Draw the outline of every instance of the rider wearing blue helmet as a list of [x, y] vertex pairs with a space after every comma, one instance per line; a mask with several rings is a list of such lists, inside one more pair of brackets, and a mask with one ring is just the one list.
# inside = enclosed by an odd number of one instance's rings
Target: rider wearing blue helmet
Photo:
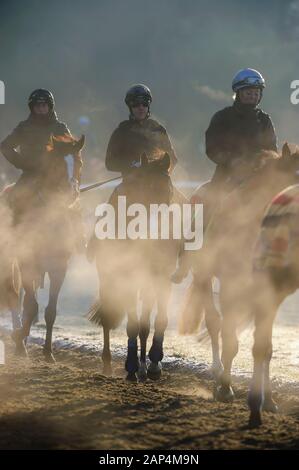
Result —
[[214, 115], [206, 132], [206, 153], [209, 159], [217, 164], [216, 170], [212, 179], [212, 182], [220, 186], [229, 178], [232, 165], [237, 159], [245, 160], [252, 159], [264, 150], [277, 151], [277, 141], [275, 131], [270, 116], [263, 111], [258, 106], [262, 98], [263, 90], [265, 87], [265, 81], [262, 75], [256, 70], [250, 68], [246, 68], [239, 71], [234, 77], [232, 83], [232, 88], [235, 94], [235, 100], [232, 106], [227, 107], [219, 111]]
[[[204, 203], [204, 225], [206, 226], [215, 208], [225, 194], [240, 183], [241, 169], [240, 162], [246, 162], [254, 166], [258, 163], [259, 154], [264, 150], [277, 151], [277, 141], [274, 128], [270, 117], [258, 107], [265, 87], [265, 80], [259, 72], [253, 69], [247, 68], [238, 72], [233, 78], [232, 87], [235, 94], [234, 104], [221, 110], [214, 115], [206, 132], [206, 153], [209, 159], [216, 163], [216, 169], [210, 184], [205, 185], [205, 194], [200, 187], [201, 196], [195, 193], [190, 201], [196, 202], [199, 197], [199, 202]], [[181, 254], [179, 262], [179, 267], [172, 278], [173, 282], [180, 282], [186, 275], [193, 262], [191, 256], [187, 256], [186, 252]], [[234, 179], [232, 175], [232, 169], [234, 173]]]

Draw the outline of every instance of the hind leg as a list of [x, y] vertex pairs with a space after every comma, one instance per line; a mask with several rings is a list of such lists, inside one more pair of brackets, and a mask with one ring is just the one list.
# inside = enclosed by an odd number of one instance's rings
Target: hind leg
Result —
[[107, 326], [103, 326], [103, 329], [104, 343], [102, 355], [103, 367], [103, 374], [107, 376], [113, 375], [112, 374], [111, 358], [110, 343], [110, 330]]
[[222, 362], [224, 370], [223, 371], [219, 378], [219, 384], [216, 390], [215, 396], [217, 400], [224, 402], [231, 402], [234, 398], [234, 393], [231, 386], [231, 374], [232, 362], [238, 351], [237, 324], [238, 316], [237, 314], [239, 306], [235, 299], [228, 295], [226, 290], [230, 287], [222, 285], [220, 293], [220, 300], [223, 317], [221, 333], [222, 337]]
[[262, 409], [274, 412], [278, 410], [273, 400], [269, 372], [272, 353], [272, 332], [274, 320], [278, 307], [285, 297], [284, 293], [276, 296], [271, 287], [267, 286], [263, 290], [262, 299], [254, 305], [255, 324], [254, 343], [252, 351], [254, 362], [253, 374], [248, 395], [248, 403], [250, 411], [249, 427], [257, 427], [262, 423], [261, 414]]
[[128, 338], [127, 355], [125, 364], [125, 368], [127, 372], [127, 381], [137, 382], [137, 374], [139, 367], [138, 350], [137, 339], [139, 332], [139, 325], [136, 308], [128, 310], [127, 334]]
[[147, 342], [150, 331], [150, 320], [151, 308], [148, 302], [147, 303], [145, 299], [143, 302], [143, 307], [141, 316], [140, 321], [140, 328], [139, 332], [140, 344], [141, 349], [140, 352], [140, 365], [138, 373], [139, 380], [144, 381], [147, 377], [146, 354], [147, 346]]
[[48, 271], [50, 281], [49, 300], [48, 304], [45, 310], [46, 332], [46, 338], [44, 348], [44, 355], [47, 362], [55, 362], [55, 360], [52, 351], [52, 334], [57, 312], [57, 305], [59, 293], [61, 289], [63, 282], [65, 278], [67, 266], [67, 261], [66, 261], [55, 269]]
[[209, 282], [205, 290], [204, 302], [206, 326], [211, 339], [212, 353], [212, 365], [211, 369], [212, 373], [217, 381], [223, 370], [223, 366], [220, 357], [219, 335], [221, 330], [221, 318], [219, 313], [216, 308], [214, 303], [212, 285], [212, 281]]
[[163, 288], [163, 284], [159, 287], [157, 298], [158, 298], [157, 305], [158, 311], [155, 320], [154, 329], [154, 333], [152, 345], [149, 352], [149, 358], [151, 362], [148, 371], [148, 377], [153, 380], [158, 380], [161, 376], [162, 370], [162, 366], [161, 362], [164, 354], [163, 351], [164, 334], [168, 324], [167, 309], [170, 292], [170, 285]]

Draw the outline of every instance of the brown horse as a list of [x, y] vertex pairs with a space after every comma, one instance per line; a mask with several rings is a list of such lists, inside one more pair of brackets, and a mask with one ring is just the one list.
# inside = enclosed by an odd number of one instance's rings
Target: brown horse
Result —
[[[170, 234], [170, 239], [111, 239], [99, 240], [96, 258], [97, 267], [100, 281], [100, 301], [90, 311], [90, 320], [103, 327], [104, 333], [104, 346], [102, 356], [104, 367], [104, 373], [111, 374], [110, 330], [117, 328], [126, 313], [128, 320], [127, 325], [128, 345], [126, 363], [127, 379], [131, 381], [144, 380], [148, 377], [152, 379], [158, 379], [161, 374], [162, 366], [164, 334], [167, 326], [167, 309], [171, 288], [170, 276], [176, 267], [177, 256], [181, 241], [177, 239], [173, 239]], [[139, 168], [135, 169], [133, 175], [126, 179], [117, 189], [110, 201], [118, 212], [120, 208], [119, 196], [126, 196], [128, 205], [138, 204], [147, 209], [147, 222], [150, 222], [149, 209], [151, 204], [164, 204], [167, 208], [173, 202], [180, 204], [187, 201], [173, 186], [168, 172], [170, 161], [168, 153], [160, 160], [150, 162], [144, 154]], [[150, 331], [150, 315], [155, 303], [158, 307], [154, 325], [154, 333], [152, 345], [149, 352], [150, 365], [147, 370], [146, 361], [146, 353], [147, 341]], [[142, 304], [142, 312], [139, 320], [137, 310], [137, 304], [138, 294]], [[140, 339], [141, 351], [139, 362], [137, 341], [138, 335]], [[125, 228], [128, 228], [133, 219], [129, 218]]]
[[253, 349], [254, 367], [248, 400], [250, 411], [249, 425], [253, 427], [261, 425], [261, 411], [270, 389], [269, 366], [272, 354], [272, 332], [273, 324], [278, 308], [285, 298], [296, 291], [299, 287], [299, 184], [287, 188], [276, 196], [267, 209], [262, 222], [259, 236], [254, 255], [253, 276], [255, 295], [253, 311], [255, 322], [255, 333]]
[[[20, 289], [21, 285], [18, 264], [15, 258], [15, 250], [13, 232], [13, 224], [11, 212], [8, 206], [8, 200], [11, 189], [12, 191], [14, 185], [10, 185], [3, 190], [0, 194], [0, 215], [1, 225], [0, 236], [1, 258], [0, 281], [0, 310], [9, 310], [12, 315], [13, 330], [21, 326], [20, 314], [19, 310], [20, 302]], [[16, 351], [17, 355], [20, 351]]]
[[50, 282], [49, 301], [45, 310], [46, 332], [46, 339], [44, 349], [44, 354], [47, 361], [55, 362], [52, 352], [52, 331], [56, 316], [58, 296], [66, 274], [68, 261], [74, 249], [74, 236], [71, 223], [72, 211], [77, 201], [71, 187], [66, 162], [64, 156], [78, 154], [84, 145], [84, 135], [78, 141], [69, 136], [53, 138], [53, 137], [38, 162], [38, 168], [25, 178], [16, 184], [10, 198], [10, 202], [14, 216], [14, 229], [13, 236], [16, 241], [16, 255], [20, 269], [24, 293], [22, 327], [14, 332], [13, 336], [18, 348], [27, 353], [24, 342], [25, 338], [29, 336], [32, 323], [38, 312], [38, 303], [36, 299], [36, 292], [38, 287], [42, 287], [45, 274], [48, 273]]
[[[233, 400], [234, 394], [231, 385], [231, 369], [233, 360], [238, 350], [237, 328], [243, 324], [251, 315], [251, 299], [255, 294], [252, 279], [252, 254], [265, 208], [275, 194], [290, 184], [296, 182], [297, 178], [296, 171], [299, 167], [298, 154], [291, 154], [289, 147], [285, 143], [281, 157], [272, 153], [265, 153], [260, 166], [252, 171], [238, 187], [226, 196], [212, 217], [204, 235], [204, 246], [194, 257], [192, 266], [194, 279], [189, 296], [190, 301], [187, 306], [185, 320], [186, 325], [185, 330], [190, 333], [190, 325], [195, 329], [205, 312], [206, 321], [208, 332], [211, 338], [213, 357], [213, 371], [216, 379], [215, 398], [221, 401], [229, 402]], [[222, 316], [221, 318], [215, 306], [212, 289], [212, 278], [217, 277], [220, 282], [219, 302]], [[272, 399], [271, 391], [269, 389], [263, 406], [270, 410], [275, 411], [276, 407]], [[221, 330], [222, 340], [222, 355], [220, 360], [219, 347], [219, 334]]]

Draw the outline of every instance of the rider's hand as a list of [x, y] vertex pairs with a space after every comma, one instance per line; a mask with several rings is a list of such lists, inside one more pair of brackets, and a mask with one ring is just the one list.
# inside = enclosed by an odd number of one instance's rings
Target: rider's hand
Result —
[[141, 166], [141, 162], [136, 160], [135, 159], [132, 163], [131, 161], [130, 168], [140, 168]]

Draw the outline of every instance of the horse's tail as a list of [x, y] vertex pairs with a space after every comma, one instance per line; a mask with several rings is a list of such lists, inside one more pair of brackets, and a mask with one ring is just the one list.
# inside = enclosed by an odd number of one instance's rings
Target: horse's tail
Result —
[[178, 327], [180, 334], [191, 334], [195, 333], [198, 329], [203, 319], [204, 307], [203, 294], [196, 283], [193, 280], [187, 290], [183, 304], [179, 317]]
[[86, 315], [88, 320], [98, 326], [101, 326], [113, 330], [117, 328], [121, 323], [124, 317], [125, 313], [124, 311], [106, 306], [98, 300], [91, 307]]

